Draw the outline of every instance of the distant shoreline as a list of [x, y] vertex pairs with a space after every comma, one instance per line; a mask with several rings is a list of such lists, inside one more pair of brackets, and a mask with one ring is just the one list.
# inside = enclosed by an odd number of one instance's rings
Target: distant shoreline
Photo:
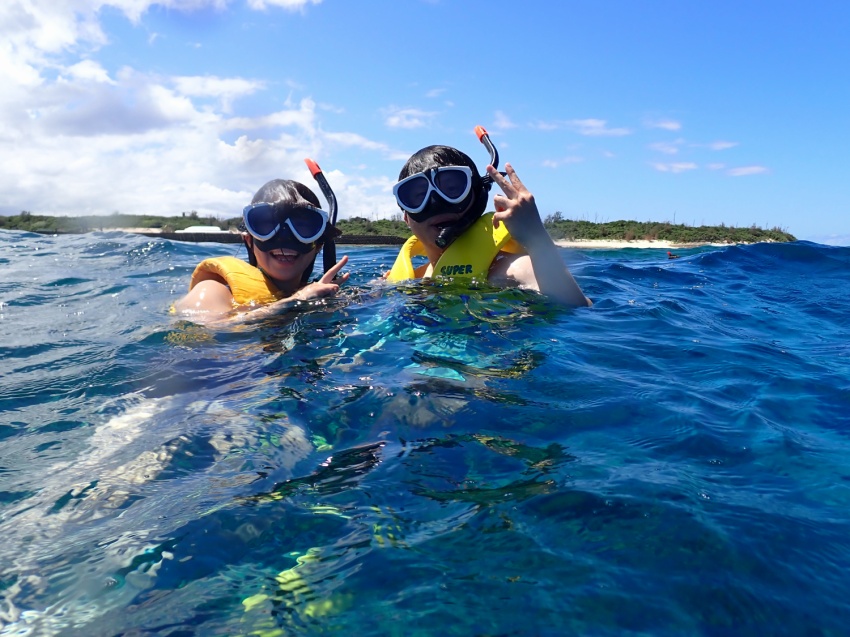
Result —
[[[681, 243], [653, 240], [612, 240], [555, 240], [554, 242], [558, 247], [580, 249], [622, 249], [626, 248], [647, 249], [662, 249], [667, 250], [711, 246], [721, 247], [734, 244], [724, 243], [696, 242], [692, 243]], [[115, 230], [131, 233], [177, 240], [196, 242], [241, 242], [241, 234], [232, 232], [210, 233], [163, 233], [156, 229], [134, 228], [115, 229]], [[341, 235], [335, 242], [341, 245], [401, 245], [405, 239], [400, 237], [369, 235]]]
[[622, 249], [626, 248], [647, 249], [662, 249], [666, 250], [694, 248], [708, 246], [722, 247], [738, 244], [732, 243], [717, 243], [705, 242], [679, 243], [655, 240], [633, 240], [629, 241], [623, 240], [555, 240], [555, 244], [559, 247], [567, 248], [586, 249]]
[[[157, 229], [143, 228], [116, 228], [109, 231], [117, 231], [170, 240], [189, 242], [242, 243], [242, 233], [229, 231], [215, 232], [163, 232]], [[401, 237], [382, 235], [341, 235], [335, 239], [335, 243], [339, 245], [400, 245], [404, 243], [405, 239]]]
[[[652, 240], [579, 239], [577, 240], [554, 240], [555, 245], [562, 248], [581, 249], [650, 249], [668, 250], [693, 248], [710, 246], [723, 247], [740, 243], [707, 242], [690, 242], [686, 243]], [[197, 232], [164, 232], [156, 228], [105, 228], [101, 230], [92, 230], [88, 232], [121, 232], [165, 239], [189, 242], [242, 243], [241, 233], [229, 231], [203, 233]], [[401, 245], [405, 241], [404, 237], [381, 235], [342, 235], [335, 240], [338, 245]], [[47, 232], [44, 234], [79, 234], [81, 233]]]
[[[708, 242], [672, 242], [657, 240], [641, 240], [591, 239], [577, 239], [575, 240], [553, 240], [558, 247], [569, 248], [608, 249], [636, 248], [641, 249], [683, 249], [708, 246], [721, 247], [733, 245], [737, 243]], [[376, 245], [388, 245], [404, 243], [405, 238], [373, 235], [343, 235], [335, 241], [340, 244], [350, 243], [355, 244], [363, 244], [371, 241]], [[151, 235], [165, 235], [160, 230], [145, 228], [122, 228], [117, 230], [131, 233]], [[222, 235], [238, 235], [239, 233], [229, 232], [201, 234], [205, 241], [215, 241], [215, 237]], [[168, 233], [168, 238], [172, 238], [173, 233]], [[185, 236], [192, 233], [177, 233]]]
[[[558, 245], [575, 249], [629, 249], [633, 248], [674, 249], [702, 246], [722, 246], [768, 242], [796, 241], [795, 237], [780, 228], [766, 230], [753, 225], [747, 228], [724, 225], [695, 227], [665, 222], [641, 222], [624, 220], [600, 223], [564, 219], [557, 213], [545, 219], [543, 226]], [[238, 229], [242, 221], [239, 217], [222, 221], [193, 215], [178, 217], [115, 214], [106, 216], [53, 217], [22, 211], [20, 215], [5, 217], [0, 214], [0, 228], [51, 234], [75, 234], [93, 231], [120, 231], [179, 241], [233, 243], [241, 241]], [[337, 228], [342, 234], [336, 241], [341, 244], [377, 245], [400, 245], [411, 236], [409, 227], [399, 218], [371, 220], [361, 217], [338, 220]]]

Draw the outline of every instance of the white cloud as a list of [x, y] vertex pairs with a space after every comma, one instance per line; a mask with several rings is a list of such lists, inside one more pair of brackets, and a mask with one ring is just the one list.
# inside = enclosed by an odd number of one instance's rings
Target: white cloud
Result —
[[402, 108], [391, 106], [382, 110], [385, 120], [385, 125], [391, 128], [401, 128], [406, 129], [421, 128], [427, 126], [433, 119], [436, 115], [436, 113], [413, 108]]
[[62, 74], [53, 82], [45, 81], [37, 87], [10, 87], [4, 98], [0, 99], [0, 121], [18, 129], [29, 139], [36, 140], [41, 136], [85, 137], [120, 134], [135, 135], [154, 129], [167, 128], [204, 116], [195, 108], [190, 100], [165, 86], [155, 78], [123, 68], [114, 80], [98, 75], [98, 82], [85, 79], [74, 81], [73, 73]]
[[230, 144], [220, 138], [222, 119], [195, 110], [187, 98], [176, 97], [163, 87], [150, 86], [146, 92], [151, 98], [151, 108], [162, 115], [158, 121], [148, 116], [146, 124], [133, 131], [124, 126], [101, 127], [92, 135], [77, 122], [58, 133], [29, 135], [27, 146], [8, 153], [8, 144], [0, 141], [0, 205], [5, 213], [26, 209], [54, 214], [99, 214], [118, 210], [129, 213], [177, 214], [187, 210], [232, 217], [263, 178], [282, 175], [309, 179], [302, 157], [314, 155], [318, 145], [302, 127], [304, 118], [292, 118], [293, 132], [270, 139], [251, 139], [243, 135]]
[[[123, 13], [132, 23], [138, 23], [145, 12], [153, 6], [187, 12], [209, 8], [220, 11], [225, 10], [231, 0], [67, 0], [60, 2], [56, 0], [3, 0], [0, 4], [0, 77], [12, 78], [20, 82], [31, 83], [38, 70], [53, 61], [50, 57], [72, 52], [94, 51], [108, 42], [100, 24], [99, 15], [104, 8], [110, 7]], [[272, 6], [299, 12], [311, 4], [319, 4], [322, 0], [248, 0], [249, 7], [260, 10]], [[151, 41], [157, 36], [152, 33]]]
[[850, 246], [850, 235], [846, 234], [829, 234], [827, 235], [815, 235], [807, 238], [808, 240], [826, 245], [839, 246]]
[[305, 98], [296, 106], [287, 101], [287, 108], [264, 115], [253, 117], [239, 117], [229, 118], [221, 123], [221, 130], [242, 130], [273, 129], [293, 127], [304, 132], [307, 136], [312, 137], [316, 135], [316, 117], [315, 113], [316, 105], [313, 100]]
[[[108, 41], [98, 23], [99, 11], [108, 5], [137, 22], [154, 2], [146, 0], [3, 0], [0, 4], [0, 196], [0, 214], [14, 214], [24, 209], [51, 214], [106, 214], [114, 211], [171, 215], [190, 210], [226, 217], [235, 216], [264, 180], [286, 176], [314, 185], [302, 158], [326, 158], [325, 149], [353, 146], [400, 161], [408, 155], [345, 131], [325, 132], [319, 124], [315, 102], [308, 98], [272, 104], [271, 111], [250, 117], [232, 116], [230, 109], [235, 101], [267, 89], [264, 81], [247, 78], [210, 76], [164, 76], [126, 67], [110, 72], [97, 61], [98, 49]], [[360, 196], [378, 211], [382, 200], [392, 208], [386, 185], [342, 178], [338, 181], [356, 185], [355, 195], [334, 185], [339, 198], [354, 202]], [[177, 10], [226, 9], [228, 0], [158, 0], [158, 6]], [[298, 9], [317, 2], [313, 0], [283, 2], [270, 0], [253, 5]]]
[[672, 131], [676, 131], [681, 130], [682, 126], [680, 122], [673, 120], [650, 120], [645, 123], [646, 127], [651, 128], [655, 128]]
[[681, 145], [685, 142], [682, 138], [669, 142], [657, 142], [649, 145], [649, 148], [655, 151], [670, 155], [678, 153]]
[[499, 110], [494, 113], [494, 129], [503, 130], [511, 129], [516, 128], [516, 124], [512, 122], [508, 116], [503, 112], [503, 111]]
[[0, 80], [4, 87], [4, 93], [8, 93], [10, 87], [37, 87], [44, 81], [41, 74], [42, 70], [52, 64], [55, 56], [73, 47], [84, 50], [94, 48], [105, 43], [106, 38], [100, 29], [93, 11], [74, 7], [66, 3], [54, 3], [47, 0], [6, 0], [0, 4]]
[[577, 131], [579, 134], [589, 136], [625, 136], [631, 134], [630, 130], [626, 128], [607, 128], [607, 120], [595, 119], [581, 119], [577, 120], [571, 120], [569, 123], [570, 127]]
[[548, 121], [540, 120], [532, 122], [529, 126], [530, 128], [542, 131], [552, 131], [567, 128], [586, 136], [604, 136], [611, 137], [626, 136], [632, 134], [631, 130], [623, 127], [609, 128], [606, 120], [590, 118], [585, 119], [561, 120]]
[[[0, 214], [14, 214], [24, 209], [50, 214], [103, 214], [117, 211], [139, 214], [176, 214], [190, 210], [225, 217], [236, 216], [246, 200], [265, 180], [285, 176], [311, 184], [312, 180], [303, 163], [303, 157], [323, 158], [325, 147], [357, 146], [403, 162], [407, 155], [352, 133], [322, 131], [317, 121], [316, 104], [310, 99], [259, 117], [230, 117], [217, 106], [202, 106], [194, 101], [261, 90], [261, 85], [237, 78], [160, 78], [123, 68], [110, 83], [86, 80], [46, 82], [28, 93], [27, 110], [2, 99], [0, 112]], [[64, 75], [103, 78], [94, 66], [82, 66]], [[373, 207], [378, 211], [381, 191], [375, 191]], [[352, 196], [334, 186], [339, 196], [355, 201]], [[234, 132], [242, 134], [229, 142], [225, 136]], [[262, 137], [251, 137], [253, 130], [263, 130]]]
[[296, 11], [303, 11], [309, 4], [320, 4], [322, 0], [248, 0], [248, 6], [253, 9], [260, 10], [264, 10], [270, 7], [278, 7], [289, 10]]
[[[107, 7], [117, 9], [134, 23], [138, 23], [144, 13], [153, 5], [169, 9], [188, 11], [209, 7], [220, 10], [227, 8], [228, 0], [67, 0], [60, 2], [53, 0], [4, 0], [0, 5], [0, 78], [6, 88], [10, 83], [20, 86], [36, 86], [44, 81], [43, 72], [63, 67], [62, 56], [86, 57], [107, 43], [108, 39], [99, 22], [100, 12]], [[66, 74], [91, 73], [97, 65], [85, 60], [68, 66], [63, 70]], [[310, 1], [316, 2], [321, 0], [284, 0], [285, 4], [301, 6]], [[153, 42], [157, 35], [152, 34], [149, 41]], [[97, 79], [90, 75], [87, 79]]]
[[221, 78], [214, 76], [183, 76], [173, 78], [173, 82], [180, 93], [187, 96], [200, 97], [224, 97], [231, 98], [250, 94], [264, 88], [265, 83], [253, 80], [246, 80], [242, 78]]
[[323, 138], [329, 143], [345, 147], [354, 147], [381, 153], [385, 158], [397, 161], [405, 161], [409, 158], [411, 154], [403, 151], [395, 150], [383, 143], [370, 140], [358, 134], [349, 132], [340, 132], [336, 133], [324, 133]]
[[724, 141], [716, 141], [708, 144], [708, 147], [712, 150], [718, 151], [727, 149], [732, 148], [739, 144], [736, 142]]
[[325, 172], [328, 180], [337, 196], [339, 207], [339, 218], [343, 219], [355, 216], [362, 216], [370, 219], [385, 218], [401, 214], [392, 194], [392, 188], [396, 181], [387, 177], [369, 178], [356, 175], [346, 175], [338, 171]]
[[349, 132], [343, 132], [341, 133], [329, 133], [325, 135], [328, 140], [344, 146], [362, 148], [372, 150], [387, 150], [387, 146], [381, 143], [372, 141], [358, 134]]
[[426, 92], [425, 96], [428, 98], [437, 98], [441, 96], [446, 90], [445, 88], [435, 88], [437, 89], [432, 89]]
[[743, 167], [731, 168], [726, 173], [731, 176], [746, 176], [759, 174], [763, 174], [769, 172], [769, 169], [763, 166], [747, 166]]
[[690, 171], [698, 168], [697, 164], [690, 162], [676, 162], [672, 163], [653, 163], [652, 166], [657, 170], [662, 172], [679, 173]]
[[221, 78], [214, 76], [186, 76], [173, 78], [173, 82], [180, 93], [185, 96], [194, 97], [204, 97], [219, 98], [223, 112], [227, 113], [231, 112], [233, 101], [238, 98], [250, 95], [264, 88], [266, 83], [255, 80], [248, 80], [241, 78]]
[[333, 104], [327, 103], [320, 103], [316, 106], [318, 106], [319, 110], [336, 114], [342, 114], [346, 113], [345, 108], [337, 106]]
[[706, 166], [709, 170], [711, 170], [715, 171], [719, 170], [723, 170], [727, 166], [725, 164], [721, 163], [711, 163]]
[[548, 159], [541, 162], [541, 166], [548, 168], [558, 168], [564, 165], [580, 163], [584, 161], [584, 158], [577, 156], [569, 156], [558, 159]]
[[84, 60], [76, 64], [69, 66], [66, 70], [67, 74], [73, 79], [110, 84], [114, 84], [114, 81], [110, 79], [105, 69], [99, 64], [91, 60]]
[[557, 130], [563, 127], [563, 124], [555, 122], [539, 121], [539, 120], [530, 124], [531, 128], [542, 131], [550, 131]]

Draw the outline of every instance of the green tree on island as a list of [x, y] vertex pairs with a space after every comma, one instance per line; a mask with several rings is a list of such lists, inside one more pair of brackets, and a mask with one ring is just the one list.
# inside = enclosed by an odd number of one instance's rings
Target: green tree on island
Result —
[[[554, 240], [607, 240], [628, 241], [637, 240], [660, 241], [679, 244], [781, 242], [796, 241], [795, 237], [781, 228], [762, 229], [754, 224], [748, 227], [726, 226], [694, 226], [664, 222], [613, 221], [600, 223], [583, 220], [566, 219], [561, 212], [556, 212], [545, 218], [544, 225]], [[132, 228], [148, 229], [168, 233], [201, 224], [218, 227], [226, 231], [235, 231], [241, 222], [241, 217], [220, 220], [211, 216], [203, 217], [196, 211], [185, 212], [180, 216], [132, 215], [115, 212], [110, 215], [60, 216], [37, 215], [25, 210], [15, 216], [0, 216], [0, 229], [26, 231], [47, 234], [77, 233]], [[359, 216], [339, 220], [337, 225], [343, 234], [340, 242], [344, 242], [346, 237], [387, 237], [408, 238], [411, 233], [399, 214], [392, 218], [372, 220]]]

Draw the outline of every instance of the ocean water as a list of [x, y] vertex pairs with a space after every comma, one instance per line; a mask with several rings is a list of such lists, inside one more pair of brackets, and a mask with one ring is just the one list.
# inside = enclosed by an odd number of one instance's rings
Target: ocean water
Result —
[[170, 242], [114, 232], [55, 237], [0, 231], [0, 635], [743, 635], [847, 635], [850, 620], [850, 250], [805, 242], [681, 250], [674, 261], [662, 250], [565, 250], [561, 253], [595, 306], [567, 311], [531, 293], [418, 285], [395, 287], [371, 283], [393, 260], [392, 248], [339, 246], [351, 259], [352, 279], [339, 297], [268, 319], [207, 328], [170, 316], [168, 306], [184, 293], [192, 268], [202, 257], [239, 253], [235, 246]]

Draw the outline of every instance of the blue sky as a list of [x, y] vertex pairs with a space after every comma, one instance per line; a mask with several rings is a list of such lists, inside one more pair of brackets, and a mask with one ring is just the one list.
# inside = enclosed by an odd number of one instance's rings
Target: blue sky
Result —
[[510, 161], [535, 196], [543, 217], [559, 210], [565, 217], [598, 221], [628, 219], [783, 228], [801, 239], [850, 246], [850, 1], [629, 1], [315, 0], [4, 0], [0, 13], [0, 214], [16, 214], [23, 209], [46, 214], [107, 214], [115, 211], [171, 215], [191, 210], [224, 218], [237, 216], [257, 188], [270, 178], [295, 178], [314, 186], [302, 162], [309, 155], [322, 166], [340, 200], [340, 216], [388, 217], [399, 214], [390, 190], [405, 159], [419, 148], [436, 143], [458, 146], [484, 167], [489, 157], [472, 132], [475, 125], [486, 126], [504, 161]]

